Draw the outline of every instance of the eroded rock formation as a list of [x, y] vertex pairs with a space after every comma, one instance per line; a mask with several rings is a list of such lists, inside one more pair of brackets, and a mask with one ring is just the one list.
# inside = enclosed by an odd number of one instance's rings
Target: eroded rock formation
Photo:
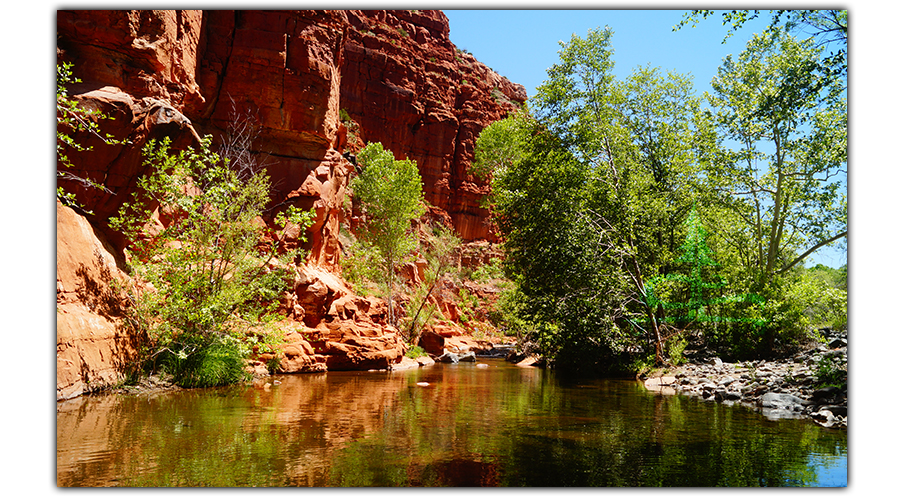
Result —
[[474, 155], [475, 140], [484, 127], [518, 108], [526, 99], [524, 87], [509, 81], [478, 61], [470, 54], [457, 49], [449, 38], [449, 23], [442, 11], [351, 11], [347, 13], [350, 25], [341, 72], [341, 108], [360, 127], [360, 132], [367, 142], [380, 142], [395, 153], [416, 161], [424, 182], [426, 200], [449, 213], [460, 236], [465, 240], [490, 238], [491, 234], [486, 224], [487, 212], [478, 204], [487, 190], [485, 183], [467, 173]]
[[121, 381], [138, 352], [137, 340], [121, 317], [125, 299], [113, 287], [114, 279], [123, 285], [130, 279], [118, 266], [110, 245], [84, 218], [69, 208], [57, 203], [57, 292], [56, 322], [57, 326], [57, 399], [73, 397], [96, 388], [104, 387]]
[[[106, 245], [110, 257], [121, 259], [125, 243], [105, 223], [134, 193], [137, 180], [144, 172], [140, 150], [147, 141], [169, 135], [180, 146], [195, 144], [201, 135], [212, 134], [217, 145], [229, 142], [230, 124], [240, 121], [252, 127], [252, 155], [268, 171], [274, 187], [273, 210], [288, 204], [317, 211], [304, 247], [310, 252], [302, 273], [310, 281], [296, 284], [284, 302], [298, 333], [290, 338], [282, 368], [292, 371], [386, 367], [403, 354], [397, 331], [386, 325], [377, 300], [356, 297], [340, 283], [340, 229], [347, 186], [354, 167], [343, 155], [348, 144], [348, 125], [365, 140], [381, 142], [399, 157], [415, 158], [423, 175], [427, 200], [447, 213], [464, 239], [491, 237], [479, 201], [487, 187], [466, 173], [473, 155], [475, 138], [483, 127], [513, 110], [525, 100], [524, 88], [498, 75], [450, 43], [447, 18], [439, 11], [57, 11], [58, 62], [71, 62], [81, 83], [71, 86], [68, 93], [86, 108], [101, 110], [115, 120], [102, 122], [102, 130], [125, 142], [111, 146], [88, 134], [75, 134], [75, 140], [91, 150], [69, 154], [75, 167], [68, 172], [106, 187], [108, 192], [87, 187], [73, 178], [61, 177], [58, 183], [94, 214], [87, 219]], [[64, 311], [76, 304], [78, 284], [58, 277], [63, 283]], [[93, 320], [86, 320], [66, 334], [68, 339], [84, 339], [95, 333]], [[110, 324], [100, 329], [111, 336], [119, 319], [110, 315]], [[70, 322], [58, 321], [59, 337]], [[58, 366], [60, 375], [71, 369]], [[344, 113], [352, 122], [340, 121]], [[63, 240], [58, 248], [71, 246]]]

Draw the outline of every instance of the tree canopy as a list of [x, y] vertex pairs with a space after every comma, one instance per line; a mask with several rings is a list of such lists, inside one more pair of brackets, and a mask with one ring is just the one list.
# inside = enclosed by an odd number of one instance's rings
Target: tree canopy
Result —
[[397, 160], [391, 151], [384, 149], [381, 143], [371, 143], [358, 153], [357, 161], [362, 171], [351, 183], [351, 187], [361, 206], [365, 219], [361, 231], [363, 238], [378, 249], [383, 265], [383, 274], [387, 289], [389, 323], [396, 325], [398, 319], [394, 311], [392, 298], [396, 264], [416, 247], [416, 237], [410, 230], [411, 220], [420, 217], [424, 212], [424, 198], [421, 178], [415, 162], [411, 160]]
[[[613, 31], [605, 27], [561, 43], [560, 60], [551, 67], [528, 108], [486, 128], [478, 139], [473, 173], [492, 180], [489, 204], [504, 242], [507, 272], [517, 282], [518, 312], [530, 325], [531, 337], [545, 354], [562, 363], [597, 356], [622, 360], [650, 354], [657, 364], [666, 362], [666, 341], [686, 327], [706, 330], [708, 341], [731, 344], [745, 354], [794, 341], [800, 297], [791, 291], [792, 270], [813, 251], [847, 236], [843, 180], [846, 174], [846, 102], [842, 85], [822, 59], [822, 49], [811, 40], [797, 40], [776, 24], [754, 38], [737, 58], [727, 57], [712, 84], [714, 92], [697, 97], [690, 76], [639, 66], [623, 81], [614, 77]], [[691, 288], [682, 299], [702, 322], [672, 323], [653, 288], [665, 277], [681, 277]], [[715, 305], [718, 315], [697, 309]], [[710, 324], [717, 318], [728, 318], [728, 325]], [[715, 277], [700, 274], [715, 267]], [[677, 272], [690, 264], [687, 274]]]

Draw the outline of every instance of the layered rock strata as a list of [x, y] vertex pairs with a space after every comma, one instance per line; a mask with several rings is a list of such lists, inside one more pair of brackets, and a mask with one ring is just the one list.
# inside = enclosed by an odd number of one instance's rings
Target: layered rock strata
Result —
[[396, 154], [416, 161], [423, 179], [427, 201], [449, 213], [460, 237], [466, 240], [491, 238], [491, 232], [486, 222], [488, 213], [480, 205], [481, 197], [489, 191], [485, 182], [467, 173], [474, 156], [475, 139], [484, 127], [518, 109], [526, 99], [525, 87], [511, 82], [476, 60], [474, 56], [456, 48], [449, 38], [450, 29], [447, 17], [440, 11], [387, 11], [348, 11], [349, 30], [341, 71], [341, 108], [358, 127], [365, 141], [379, 142]]
[[[525, 99], [524, 88], [506, 80], [451, 44], [447, 17], [436, 11], [57, 11], [57, 62], [71, 62], [80, 81], [68, 91], [84, 108], [100, 110], [115, 120], [104, 120], [100, 128], [122, 142], [111, 146], [88, 134], [74, 134], [75, 141], [91, 148], [69, 154], [74, 166], [58, 183], [94, 214], [76, 223], [68, 214], [57, 222], [80, 228], [89, 222], [112, 260], [122, 259], [125, 242], [105, 224], [134, 193], [137, 180], [145, 171], [139, 149], [150, 140], [170, 136], [179, 147], [195, 144], [201, 135], [211, 134], [219, 146], [234, 140], [234, 123], [246, 125], [244, 138], [252, 138], [249, 153], [270, 176], [274, 187], [271, 215], [287, 203], [317, 212], [304, 244], [309, 256], [301, 270], [308, 282], [297, 281], [284, 302], [298, 333], [288, 335], [282, 369], [288, 371], [383, 368], [398, 360], [403, 350], [396, 331], [385, 325], [376, 299], [354, 297], [340, 282], [340, 229], [347, 186], [355, 167], [345, 158], [349, 124], [368, 141], [380, 141], [398, 156], [416, 159], [423, 177], [428, 201], [447, 212], [463, 239], [490, 237], [479, 201], [487, 187], [466, 173], [473, 154], [475, 138], [483, 127], [517, 108]], [[120, 377], [126, 347], [108, 348], [101, 363], [82, 353], [97, 334], [113, 344], [125, 342], [118, 311], [93, 311], [80, 290], [85, 286], [58, 268], [58, 338], [60, 395], [69, 396]], [[60, 255], [71, 250], [70, 232], [58, 230]], [[106, 191], [87, 187], [78, 177], [103, 185]], [[69, 322], [74, 313], [77, 308], [83, 319]], [[352, 122], [341, 122], [342, 109]]]

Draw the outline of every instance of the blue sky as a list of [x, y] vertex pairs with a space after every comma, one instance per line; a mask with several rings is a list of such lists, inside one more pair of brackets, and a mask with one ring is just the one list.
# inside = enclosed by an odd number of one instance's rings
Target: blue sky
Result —
[[725, 45], [721, 43], [727, 31], [717, 19], [710, 19], [693, 28], [686, 27], [673, 33], [672, 29], [682, 18], [683, 10], [444, 10], [450, 21], [450, 39], [458, 48], [468, 50], [479, 60], [512, 81], [525, 85], [529, 96], [533, 96], [536, 88], [546, 78], [546, 70], [558, 61], [559, 41], [569, 41], [573, 33], [585, 37], [589, 29], [608, 26], [614, 31], [615, 71], [619, 77], [626, 77], [635, 67], [650, 65], [693, 75], [698, 93], [710, 89], [709, 84], [723, 58], [729, 54], [738, 54], [752, 34], [751, 28], [764, 28], [767, 23], [759, 20], [733, 35]]
[[[608, 26], [615, 32], [612, 39], [616, 76], [624, 79], [638, 66], [650, 66], [694, 76], [694, 88], [698, 95], [711, 90], [710, 83], [723, 59], [730, 54], [737, 56], [755, 32], [762, 31], [768, 24], [769, 18], [765, 12], [722, 43], [728, 31], [717, 14], [693, 27], [689, 25], [677, 31], [672, 30], [683, 18], [684, 10], [444, 10], [450, 22], [450, 40], [459, 48], [471, 52], [477, 59], [508, 79], [525, 86], [529, 97], [535, 96], [536, 88], [546, 79], [546, 70], [558, 61], [559, 42], [571, 40], [572, 33], [584, 38], [590, 29]], [[847, 252], [836, 245], [820, 250], [806, 259], [805, 266], [821, 263], [835, 268], [847, 263]]]

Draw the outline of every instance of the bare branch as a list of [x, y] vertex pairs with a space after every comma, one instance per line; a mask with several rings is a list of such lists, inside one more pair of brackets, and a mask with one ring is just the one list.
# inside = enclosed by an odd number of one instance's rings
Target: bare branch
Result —
[[847, 236], [848, 232], [847, 229], [836, 235], [815, 245], [808, 250], [789, 264], [782, 268], [778, 273], [783, 273], [790, 269], [798, 263], [814, 252], [820, 248], [829, 244], [843, 237]]

